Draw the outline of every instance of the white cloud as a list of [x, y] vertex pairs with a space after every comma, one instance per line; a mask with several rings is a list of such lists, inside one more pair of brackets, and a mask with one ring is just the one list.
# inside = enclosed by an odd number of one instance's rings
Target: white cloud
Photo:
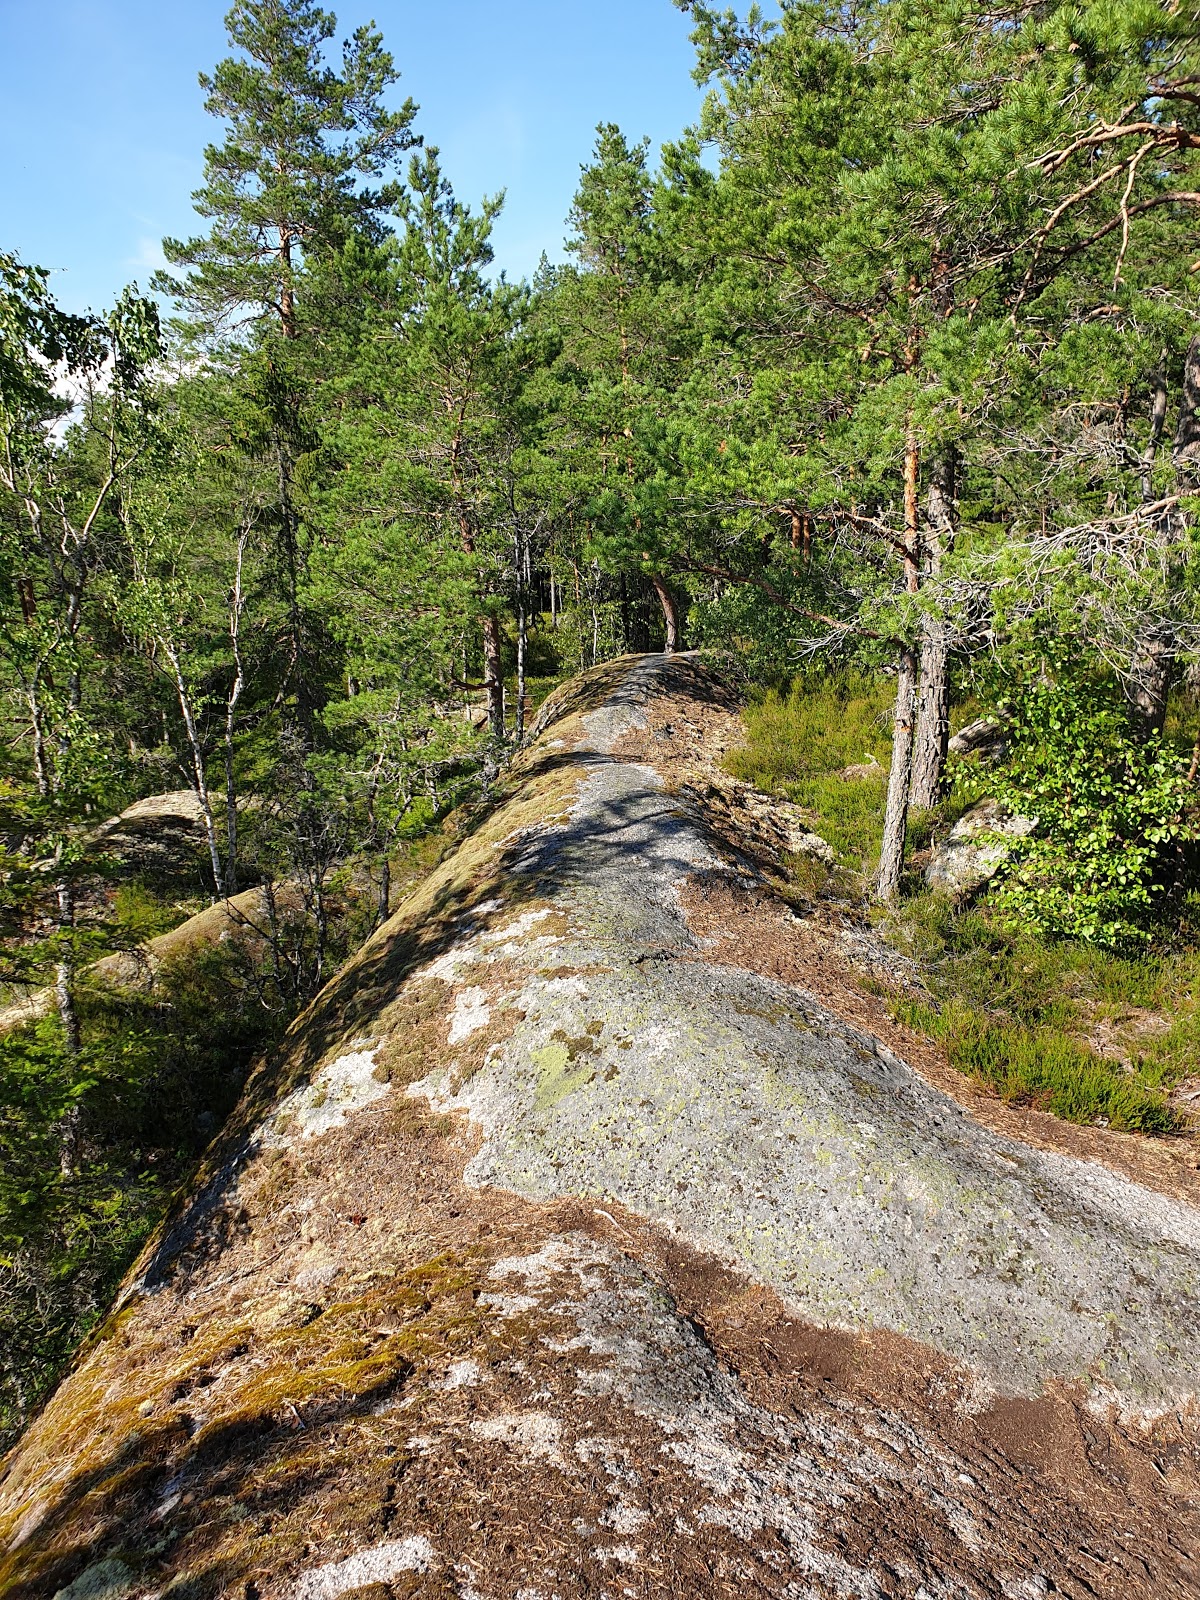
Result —
[[155, 271], [167, 265], [160, 239], [148, 236], [141, 236], [138, 240], [136, 253], [125, 259], [123, 265], [147, 277]]

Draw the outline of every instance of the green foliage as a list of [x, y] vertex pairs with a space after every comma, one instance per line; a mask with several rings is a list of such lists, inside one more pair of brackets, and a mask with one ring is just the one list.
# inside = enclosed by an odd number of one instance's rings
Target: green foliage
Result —
[[[814, 814], [814, 828], [833, 845], [845, 864], [867, 873], [877, 854], [890, 749], [887, 715], [888, 684], [849, 667], [832, 673], [814, 669], [797, 676], [786, 691], [771, 688], [761, 695], [745, 712], [746, 742], [729, 754], [725, 763], [733, 775], [804, 806]], [[839, 774], [848, 766], [873, 763], [878, 767], [867, 775], [846, 779]]]
[[13, 431], [31, 416], [50, 419], [66, 415], [69, 402], [55, 393], [50, 374], [60, 365], [70, 372], [82, 371], [95, 356], [95, 319], [68, 315], [57, 306], [48, 288], [49, 273], [44, 269], [27, 265], [11, 252], [0, 250], [0, 424], [12, 447]]
[[[1150, 1133], [1175, 1131], [1181, 1121], [1164, 1092], [1193, 1067], [1200, 1017], [1193, 958], [1142, 956], [1140, 940], [1124, 953], [1066, 936], [1050, 937], [1036, 921], [990, 905], [958, 912], [942, 896], [924, 895], [908, 900], [890, 935], [904, 942], [928, 974], [938, 1005], [904, 1009], [904, 1020], [944, 1041], [952, 1063], [1014, 1103], [1035, 1105], [1070, 1120]], [[745, 711], [746, 743], [726, 758], [733, 774], [810, 808], [815, 829], [834, 843], [844, 861], [868, 873], [877, 853], [888, 758], [887, 683], [849, 668], [835, 673], [809, 671], [784, 690], [765, 691]], [[1170, 1026], [1130, 1040], [1130, 1069], [1099, 1055], [1085, 1040], [1096, 1018], [1121, 1017], [1130, 1011], [1168, 1015]], [[872, 755], [879, 763], [879, 777], [842, 779], [840, 771]], [[981, 778], [965, 769], [960, 778], [973, 793]], [[944, 810], [948, 816], [963, 802], [952, 800]]]
[[1135, 733], [1127, 708], [1104, 686], [1072, 676], [1054, 684], [1027, 683], [1011, 697], [1008, 727], [1013, 755], [995, 791], [1014, 814], [1030, 817], [1037, 825], [1034, 833], [1013, 843], [992, 898], [997, 904], [1052, 936], [1078, 939], [1115, 949], [1148, 944], [1179, 866], [1179, 848], [1196, 840], [1195, 797], [1178, 754], [1159, 737]]
[[939, 1012], [909, 1004], [898, 1006], [900, 1019], [944, 1041], [952, 1066], [996, 1092], [1006, 1103], [1032, 1106], [1076, 1123], [1101, 1123], [1119, 1130], [1161, 1135], [1178, 1131], [1182, 1120], [1162, 1092], [1065, 1036], [1055, 1027], [1032, 1028], [1019, 1022], [997, 1021], [955, 1000]]
[[140, 944], [171, 931], [203, 908], [199, 903], [165, 899], [136, 878], [116, 883], [112, 897], [112, 910], [115, 924], [124, 938], [135, 944]]
[[1166, 955], [1157, 969], [1152, 968], [1154, 983], [1152, 996], [1148, 1002], [1166, 1025], [1138, 1042], [1138, 1069], [1146, 1079], [1169, 1087], [1194, 1076], [1200, 1056], [1200, 952], [1194, 945]]
[[[897, 1009], [904, 1021], [944, 1041], [951, 1063], [1015, 1103], [1037, 1105], [1069, 1120], [1150, 1133], [1180, 1132], [1184, 1120], [1167, 1098], [1168, 1090], [1193, 1072], [1200, 1029], [1200, 970], [1194, 948], [1154, 955], [1120, 953], [1080, 941], [1047, 938], [1034, 925], [1016, 922], [990, 905], [957, 910], [942, 895], [928, 894], [909, 900], [891, 928], [926, 972], [935, 1005], [904, 1003]], [[1093, 1041], [1102, 1034], [1110, 1043], [1101, 1056]]]
[[[9, 1440], [47, 1391], [82, 1336], [102, 1314], [122, 1274], [234, 1104], [253, 1056], [280, 1034], [291, 1013], [260, 1004], [261, 987], [236, 953], [220, 947], [183, 955], [158, 976], [153, 995], [84, 988], [79, 997], [83, 1045], [76, 1055], [67, 1050], [57, 1017], [5, 1034], [0, 1051], [0, 1444]], [[61, 1160], [63, 1123], [70, 1112], [78, 1119], [79, 1156], [68, 1171]]]
[[[208, 232], [164, 245], [173, 272], [156, 280], [188, 316], [167, 368], [153, 305], [128, 290], [108, 317], [67, 318], [42, 273], [0, 251], [0, 978], [13, 993], [55, 983], [57, 1017], [10, 1036], [0, 1068], [0, 1348], [10, 1420], [34, 1402], [235, 1095], [246, 1062], [387, 912], [398, 858], [428, 850], [430, 824], [493, 780], [514, 739], [503, 686], [536, 703], [559, 674], [684, 632], [756, 692], [730, 771], [800, 804], [864, 884], [879, 856], [896, 654], [936, 641], [961, 668], [983, 655], [1017, 680], [1047, 633], [1082, 641], [1072, 673], [1013, 696], [1009, 767], [960, 773], [956, 794], [912, 822], [908, 845], [922, 849], [982, 784], [1037, 821], [984, 908], [958, 916], [918, 895], [901, 923], [931, 969], [941, 1011], [922, 1016], [960, 1066], [1011, 1099], [1147, 1132], [1173, 1126], [1163, 1095], [1200, 1048], [1200, 976], [1183, 946], [1196, 811], [1173, 743], [1146, 732], [1199, 638], [1200, 282], [1192, 270], [1200, 141], [1200, 29], [1189, 11], [1138, 0], [1058, 0], [997, 15], [947, 0], [787, 1], [774, 22], [687, 0], [707, 99], [701, 127], [660, 153], [603, 122], [570, 213], [570, 263], [516, 286], [493, 272], [491, 232], [501, 201], [462, 204], [430, 149], [397, 181], [416, 108], [385, 105], [399, 75], [372, 24], [329, 56], [336, 20], [311, 0], [237, 0], [226, 18], [232, 54], [200, 81], [221, 127], [195, 200]], [[197, 887], [121, 874], [102, 888], [88, 836], [108, 810], [183, 782], [203, 801], [215, 893], [265, 883], [266, 953], [240, 967], [230, 951], [185, 962], [148, 997], [94, 992], [84, 972], [93, 956], [169, 929]], [[1114, 1063], [1086, 1042], [1093, 1021], [1119, 1029], [1122, 1006], [1173, 1015]], [[1094, 686], [1115, 667], [1142, 720]], [[843, 665], [781, 679], [822, 650]], [[60, 368], [77, 387], [73, 406], [54, 390]]]
[[243, 310], [253, 317], [277, 317], [287, 338], [296, 334], [296, 299], [305, 257], [336, 251], [354, 234], [378, 235], [379, 217], [398, 197], [394, 182], [372, 190], [365, 181], [387, 174], [399, 155], [414, 142], [410, 129], [417, 108], [409, 101], [393, 112], [384, 108], [383, 97], [399, 76], [373, 27], [361, 26], [343, 46], [341, 73], [324, 64], [321, 51], [336, 29], [336, 18], [308, 0], [238, 0], [225, 19], [231, 45], [239, 52], [199, 78], [208, 112], [226, 122], [225, 141], [205, 151], [205, 183], [195, 196], [198, 212], [214, 221], [208, 237], [163, 242], [168, 262], [191, 269], [182, 279], [160, 272], [154, 286], [183, 300], [200, 332], [223, 333]]

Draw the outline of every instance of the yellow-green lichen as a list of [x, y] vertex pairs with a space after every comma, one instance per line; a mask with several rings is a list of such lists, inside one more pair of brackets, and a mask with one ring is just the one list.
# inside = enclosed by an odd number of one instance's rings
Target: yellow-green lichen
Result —
[[581, 1062], [576, 1060], [567, 1042], [555, 1039], [543, 1047], [532, 1052], [531, 1058], [539, 1072], [534, 1098], [535, 1109], [540, 1112], [546, 1112], [568, 1095], [590, 1083], [596, 1076], [595, 1065], [585, 1056]]

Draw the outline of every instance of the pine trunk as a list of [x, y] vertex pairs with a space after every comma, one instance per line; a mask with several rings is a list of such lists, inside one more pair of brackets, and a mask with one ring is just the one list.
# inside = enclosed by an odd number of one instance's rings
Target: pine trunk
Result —
[[[1126, 695], [1145, 733], [1161, 732], [1165, 722], [1167, 698], [1175, 666], [1176, 651], [1172, 642], [1149, 628], [1134, 642], [1126, 684]], [[1172, 453], [1178, 488], [1185, 493], [1195, 482], [1200, 461], [1200, 339], [1193, 339], [1186, 355], [1179, 420]], [[1152, 381], [1149, 436], [1141, 464], [1141, 491], [1144, 506], [1154, 504], [1155, 492], [1154, 474], [1164, 429], [1168, 401], [1164, 358]]]
[[1161, 733], [1165, 724], [1168, 695], [1175, 662], [1175, 652], [1168, 642], [1147, 637], [1141, 641], [1132, 664], [1129, 689], [1134, 709], [1143, 728], [1148, 733]]
[[182, 670], [181, 659], [172, 641], [164, 640], [163, 646], [173, 670], [177, 695], [192, 757], [196, 794], [202, 811], [214, 882], [215, 894], [218, 899], [229, 898], [224, 874], [211, 795], [207, 783], [203, 749], [194, 712], [190, 691]]
[[1190, 480], [1195, 474], [1200, 460], [1200, 334], [1191, 341], [1185, 358], [1183, 378], [1183, 390], [1179, 418], [1173, 446], [1172, 459], [1177, 472]]
[[1166, 358], [1165, 351], [1163, 358], [1155, 372], [1152, 387], [1149, 435], [1142, 459], [1141, 488], [1143, 502], [1150, 503], [1154, 500], [1154, 472], [1165, 426], [1168, 402], [1167, 380], [1165, 366]]
[[225, 879], [227, 895], [231, 897], [237, 893], [238, 851], [238, 825], [235, 788], [234, 745], [237, 709], [245, 684], [245, 675], [241, 649], [241, 622], [245, 601], [243, 582], [245, 554], [249, 537], [248, 529], [244, 528], [239, 535], [233, 592], [231, 597], [229, 630], [234, 664], [234, 674], [227, 697], [224, 733], [225, 813], [227, 857]]
[[300, 597], [301, 573], [299, 520], [292, 502], [292, 466], [282, 435], [276, 432], [276, 461], [284, 568], [286, 576], [288, 615], [288, 659], [285, 671], [285, 685], [294, 687], [296, 698], [296, 718], [303, 749], [307, 754], [314, 748], [313, 715], [307, 669], [305, 631]]
[[944, 638], [935, 631], [936, 624], [927, 622], [920, 657], [920, 684], [917, 728], [912, 771], [911, 804], [916, 809], [929, 809], [939, 803], [949, 740], [949, 652]]
[[670, 589], [662, 578], [652, 575], [651, 581], [658, 597], [663, 612], [666, 639], [665, 653], [669, 655], [677, 651], [679, 643], [679, 626], [677, 605]]
[[[897, 685], [893, 722], [893, 746], [876, 891], [877, 900], [890, 903], [898, 894], [902, 875], [912, 772], [916, 673], [916, 655], [910, 644], [900, 644]], [[916, 433], [910, 428], [906, 441], [904, 465], [904, 511], [905, 517], [904, 580], [907, 593], [917, 594], [920, 584], [919, 554], [920, 540], [918, 492], [920, 453]]]
[[528, 634], [527, 611], [523, 587], [519, 593], [518, 606], [517, 658], [516, 663], [517, 682], [516, 687], [517, 701], [515, 715], [515, 737], [518, 748], [524, 744], [526, 733], [526, 713]]
[[902, 648], [900, 655], [894, 715], [892, 755], [876, 894], [878, 901], [889, 902], [895, 899], [899, 891], [903, 865], [913, 750], [913, 708], [916, 667], [915, 654], [910, 648]]
[[[915, 809], [930, 809], [940, 801], [949, 741], [949, 643], [946, 631], [937, 617], [926, 613], [922, 630], [919, 695], [910, 802]], [[946, 449], [934, 460], [928, 495], [928, 527], [926, 535], [926, 579], [935, 582], [940, 578], [943, 554], [952, 548], [957, 528], [956, 499], [958, 462], [953, 449]]]
[[388, 919], [390, 915], [391, 870], [389, 859], [385, 853], [381, 866], [381, 878], [377, 902], [376, 927], [382, 926]]
[[233, 702], [230, 702], [224, 749], [226, 859], [225, 890], [227, 897], [233, 897], [238, 891], [238, 824], [236, 802], [232, 718]]
[[482, 628], [484, 663], [484, 678], [487, 694], [490, 732], [495, 739], [502, 741], [506, 735], [501, 637], [498, 619], [488, 614], [483, 620]]
[[[73, 1061], [81, 1052], [81, 1032], [74, 994], [74, 963], [70, 942], [70, 931], [75, 925], [75, 898], [73, 884], [64, 878], [55, 888], [58, 908], [57, 929], [64, 942], [62, 951], [55, 967], [55, 1003], [59, 1016], [67, 1055]], [[64, 1177], [71, 1177], [78, 1171], [81, 1138], [82, 1108], [76, 1100], [68, 1108], [58, 1123], [60, 1171]]]

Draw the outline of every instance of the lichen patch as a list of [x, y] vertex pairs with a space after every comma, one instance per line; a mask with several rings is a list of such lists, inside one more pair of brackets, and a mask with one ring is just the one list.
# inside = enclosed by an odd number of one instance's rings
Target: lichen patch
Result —
[[388, 1584], [406, 1572], [424, 1573], [431, 1569], [435, 1560], [435, 1552], [429, 1540], [421, 1535], [386, 1542], [337, 1562], [328, 1564], [300, 1576], [294, 1591], [294, 1600], [337, 1600], [342, 1595], [376, 1584]]
[[90, 1565], [71, 1583], [57, 1593], [53, 1600], [126, 1600], [135, 1587], [135, 1575], [120, 1560], [109, 1558]]
[[502, 946], [501, 954], [510, 956], [521, 953], [517, 941], [525, 941], [532, 929], [554, 914], [550, 907], [542, 907], [525, 912], [502, 928], [487, 932], [482, 940], [485, 944]]
[[387, 1093], [388, 1085], [376, 1075], [376, 1060], [380, 1046], [345, 1053], [319, 1071], [314, 1078], [285, 1097], [262, 1130], [261, 1141], [266, 1148], [285, 1147], [295, 1139], [312, 1139], [343, 1125], [356, 1112], [378, 1100]]
[[487, 1381], [487, 1375], [475, 1360], [465, 1359], [451, 1363], [440, 1386], [448, 1391], [465, 1387], [475, 1388]]
[[457, 993], [447, 1042], [451, 1045], [459, 1044], [489, 1024], [492, 1014], [487, 992], [479, 986], [474, 986]]
[[504, 1413], [470, 1423], [470, 1431], [475, 1438], [508, 1446], [521, 1458], [527, 1460], [549, 1460], [560, 1464], [563, 1459], [559, 1448], [563, 1430], [558, 1419], [546, 1412], [529, 1411], [520, 1413]]

